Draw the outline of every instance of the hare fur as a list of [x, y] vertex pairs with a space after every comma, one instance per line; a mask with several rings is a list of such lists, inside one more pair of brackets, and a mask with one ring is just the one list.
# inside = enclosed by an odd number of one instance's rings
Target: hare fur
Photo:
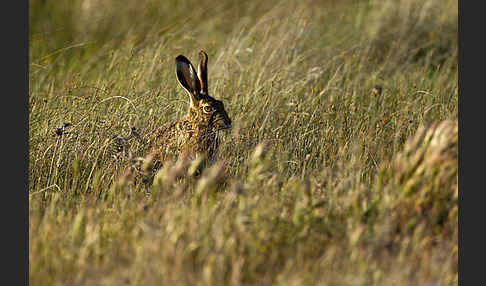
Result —
[[232, 123], [224, 107], [223, 102], [211, 97], [208, 93], [207, 66], [208, 56], [202, 49], [199, 53], [200, 59], [197, 71], [186, 57], [182, 55], [177, 56], [175, 60], [176, 66], [176, 77], [179, 83], [186, 92], [189, 98], [189, 106], [187, 114], [183, 117], [174, 122], [171, 122], [160, 127], [154, 133], [150, 134], [146, 140], [148, 148], [155, 157], [154, 159], [162, 161], [166, 160], [168, 154], [175, 154], [193, 159], [204, 155], [206, 159], [213, 160], [216, 154], [219, 143], [218, 131], [230, 129]]

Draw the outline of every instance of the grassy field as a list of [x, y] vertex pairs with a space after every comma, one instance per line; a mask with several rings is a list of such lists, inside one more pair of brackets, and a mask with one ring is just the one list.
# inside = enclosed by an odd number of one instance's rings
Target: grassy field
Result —
[[[193, 1], [113, 0], [29, 0], [29, 285], [458, 285], [458, 258], [457, 105], [458, 89], [457, 0], [316, 1], [304, 0]], [[195, 162], [166, 162], [151, 186], [134, 183], [127, 158], [114, 159], [107, 153], [112, 136], [127, 136], [133, 126], [142, 134], [149, 134], [163, 124], [186, 114], [188, 98], [176, 80], [174, 58], [181, 53], [196, 63], [201, 48], [209, 54], [209, 94], [223, 101], [234, 127], [224, 135], [216, 163], [208, 166], [198, 178], [190, 175]], [[138, 140], [131, 140], [130, 151], [140, 158], [148, 155]]]

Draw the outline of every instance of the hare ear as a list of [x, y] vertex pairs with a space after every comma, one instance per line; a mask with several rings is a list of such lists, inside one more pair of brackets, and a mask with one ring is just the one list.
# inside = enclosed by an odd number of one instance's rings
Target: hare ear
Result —
[[198, 77], [194, 68], [188, 59], [182, 55], [176, 56], [176, 73], [178, 81], [183, 88], [187, 91], [190, 96], [191, 102], [191, 106], [194, 105], [194, 101], [200, 100], [200, 82]]
[[200, 62], [198, 66], [198, 76], [200, 80], [201, 88], [201, 93], [207, 95], [208, 95], [208, 91], [207, 74], [207, 65], [208, 57], [206, 53], [205, 53], [202, 49], [199, 54], [200, 58]]

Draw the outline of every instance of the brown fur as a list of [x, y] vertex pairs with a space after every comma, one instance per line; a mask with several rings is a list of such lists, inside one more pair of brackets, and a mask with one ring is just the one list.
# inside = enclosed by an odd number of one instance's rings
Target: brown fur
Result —
[[174, 154], [188, 156], [191, 160], [203, 155], [210, 160], [214, 159], [219, 144], [218, 133], [222, 130], [231, 128], [231, 121], [225, 110], [222, 102], [209, 96], [207, 86], [207, 56], [205, 52], [201, 50], [200, 55], [200, 62], [197, 73], [188, 59], [181, 55], [176, 58], [176, 73], [178, 81], [185, 90], [189, 96], [190, 104], [187, 114], [175, 122], [168, 123], [160, 127], [146, 138], [149, 150], [155, 154], [155, 159], [162, 161], [167, 160], [167, 155]]

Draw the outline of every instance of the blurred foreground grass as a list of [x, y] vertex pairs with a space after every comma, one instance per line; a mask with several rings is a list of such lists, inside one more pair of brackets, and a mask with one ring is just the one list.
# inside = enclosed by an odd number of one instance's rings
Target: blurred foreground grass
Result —
[[[238, 285], [243, 284], [320, 285], [457, 285], [457, 75], [457, 2], [433, 0], [363, 1], [158, 1], [30, 0], [29, 61], [29, 274], [31, 285]], [[127, 135], [133, 126], [145, 135], [166, 122], [184, 115], [188, 100], [174, 78], [174, 57], [182, 53], [194, 61], [200, 48], [209, 52], [209, 93], [223, 101], [234, 126], [220, 146], [219, 161], [204, 171], [200, 178], [185, 176], [191, 162], [167, 163], [151, 188], [131, 183], [126, 161], [113, 159], [106, 154], [107, 142], [114, 135]], [[136, 157], [147, 155], [135, 140], [130, 148]], [[66, 134], [59, 136], [54, 132], [69, 121]], [[382, 93], [373, 93], [376, 84], [382, 87]]]

